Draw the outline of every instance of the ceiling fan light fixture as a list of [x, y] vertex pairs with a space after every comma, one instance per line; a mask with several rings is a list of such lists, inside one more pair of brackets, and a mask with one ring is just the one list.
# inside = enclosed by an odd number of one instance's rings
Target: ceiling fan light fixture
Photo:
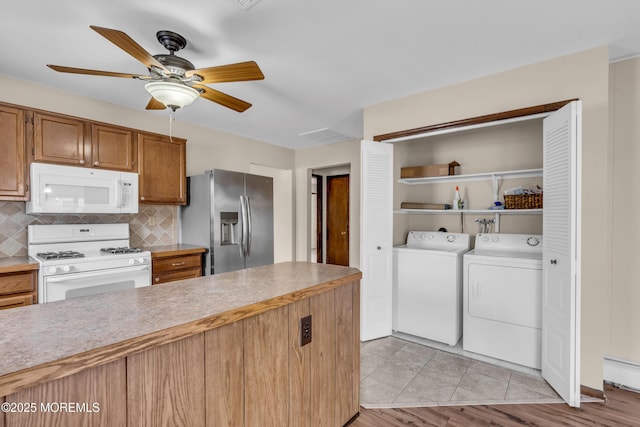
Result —
[[199, 97], [200, 93], [195, 89], [184, 84], [168, 81], [156, 81], [154, 82], [150, 82], [145, 85], [145, 89], [157, 100], [161, 102], [166, 106], [174, 110], [178, 109], [190, 104]]

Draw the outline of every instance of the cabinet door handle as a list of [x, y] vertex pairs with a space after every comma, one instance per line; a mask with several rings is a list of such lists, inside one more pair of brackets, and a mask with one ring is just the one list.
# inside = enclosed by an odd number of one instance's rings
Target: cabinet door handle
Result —
[[85, 161], [81, 159], [81, 160], [78, 161], [79, 164], [84, 164], [85, 162]]
[[185, 264], [184, 260], [183, 262], [180, 262], [172, 263], [172, 266], [180, 266], [185, 265]]
[[94, 166], [99, 166], [99, 162], [97, 161], [95, 161], [94, 164]]
[[159, 277], [155, 277], [154, 281], [155, 279], [155, 282], [159, 282], [160, 278]]
[[144, 201], [145, 199], [144, 195], [143, 197], [142, 195], [140, 198], [141, 201]]

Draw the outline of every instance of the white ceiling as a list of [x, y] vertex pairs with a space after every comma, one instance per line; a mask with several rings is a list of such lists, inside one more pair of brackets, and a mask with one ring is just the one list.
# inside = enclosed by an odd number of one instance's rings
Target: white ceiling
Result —
[[[182, 34], [190, 44], [177, 54], [191, 61], [198, 68], [255, 60], [264, 72], [266, 80], [212, 85], [217, 89], [254, 104], [247, 112], [238, 113], [200, 98], [175, 114], [177, 119], [290, 148], [314, 147], [322, 142], [299, 134], [323, 128], [358, 139], [362, 136], [362, 107], [602, 45], [609, 45], [611, 59], [625, 58], [640, 52], [640, 0], [261, 0], [245, 11], [236, 0], [83, 0], [9, 0], [3, 4], [0, 22], [5, 43], [0, 73], [143, 111], [149, 98], [142, 81], [58, 73], [44, 66], [50, 64], [120, 72], [147, 74], [144, 66], [88, 27], [94, 25], [122, 30], [153, 55], [166, 52], [156, 39], [157, 30], [170, 30]], [[167, 115], [167, 111], [151, 111], [147, 114]]]

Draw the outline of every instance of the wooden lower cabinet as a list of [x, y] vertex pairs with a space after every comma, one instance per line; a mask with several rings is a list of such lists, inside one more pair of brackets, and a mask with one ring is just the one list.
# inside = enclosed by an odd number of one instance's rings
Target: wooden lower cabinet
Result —
[[202, 275], [202, 253], [174, 256], [162, 258], [156, 257], [152, 255], [152, 284], [156, 284], [185, 279], [199, 277]]
[[[127, 411], [125, 359], [120, 359], [113, 362], [93, 368], [86, 369], [74, 375], [44, 383], [5, 397], [11, 411], [5, 413], [5, 423], [7, 427], [60, 426], [70, 427], [93, 426], [127, 427], [126, 417]], [[35, 405], [25, 411], [25, 405]]]
[[207, 386], [206, 391], [206, 427], [229, 426], [244, 426], [244, 396], [245, 378], [243, 374], [244, 366], [244, 322], [236, 322], [205, 332], [205, 382]]
[[28, 270], [30, 271], [17, 272], [0, 274], [0, 310], [24, 306], [37, 303], [37, 270]]
[[[253, 426], [268, 427], [343, 426], [359, 412], [360, 351], [359, 334], [359, 281], [354, 281], [325, 292], [219, 327], [127, 356], [107, 364], [83, 370], [76, 374], [20, 391], [6, 397], [9, 403], [28, 402], [44, 403], [65, 402], [99, 404], [99, 412], [70, 413], [64, 412], [6, 413], [3, 421], [0, 416], [0, 427], [31, 426], [191, 426], [196, 427]], [[301, 347], [300, 318], [312, 315], [312, 341]]]
[[[206, 362], [207, 427], [218, 426], [289, 426], [293, 427], [316, 426], [343, 426], [359, 412], [360, 350], [359, 331], [359, 283], [355, 282], [341, 287], [244, 320], [205, 333]], [[300, 347], [300, 318], [312, 315], [312, 342]], [[236, 372], [244, 372], [240, 377]]]
[[204, 426], [205, 408], [204, 369], [205, 354], [204, 349], [204, 334], [198, 334], [191, 337], [160, 346], [127, 357], [127, 426], [188, 426], [197, 427]]

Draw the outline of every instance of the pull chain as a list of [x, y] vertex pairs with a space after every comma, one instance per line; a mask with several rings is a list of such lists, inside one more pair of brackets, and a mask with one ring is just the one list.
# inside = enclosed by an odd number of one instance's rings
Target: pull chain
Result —
[[172, 137], [172, 123], [174, 120], [174, 116], [175, 110], [171, 109], [170, 108], [169, 125], [169, 137], [171, 142], [173, 142]]

